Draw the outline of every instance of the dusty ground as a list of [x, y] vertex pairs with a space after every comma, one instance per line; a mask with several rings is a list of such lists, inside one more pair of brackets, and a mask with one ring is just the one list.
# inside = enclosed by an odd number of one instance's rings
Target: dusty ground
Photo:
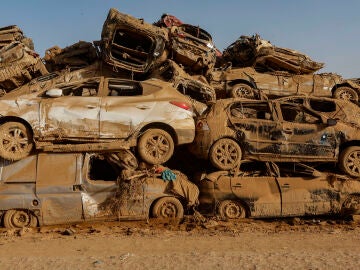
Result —
[[323, 219], [260, 220], [248, 220], [229, 222], [212, 220], [202, 223], [190, 219], [179, 224], [175, 221], [161, 222], [154, 221], [97, 223], [50, 227], [45, 227], [38, 229], [8, 230], [4, 229], [0, 230], [0, 269], [166, 269], [354, 269], [358, 269], [360, 258], [360, 223], [356, 221], [347, 221]]

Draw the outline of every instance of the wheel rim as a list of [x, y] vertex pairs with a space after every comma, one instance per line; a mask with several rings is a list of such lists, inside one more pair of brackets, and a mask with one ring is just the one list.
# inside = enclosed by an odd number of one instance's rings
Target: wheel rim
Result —
[[225, 202], [224, 205], [220, 206], [222, 207], [222, 212], [225, 218], [234, 219], [239, 218], [242, 216], [243, 212], [243, 210], [241, 206], [235, 202], [231, 201], [227, 202]]
[[360, 175], [360, 149], [359, 151], [355, 151], [351, 152], [346, 160], [346, 167], [355, 175]]
[[345, 100], [355, 100], [355, 97], [352, 91], [350, 90], [342, 90], [339, 94], [339, 98]]
[[164, 135], [158, 134], [154, 135], [146, 141], [146, 152], [149, 156], [153, 157], [158, 160], [162, 159], [165, 155], [166, 156], [170, 148], [170, 144], [169, 142]]
[[21, 227], [25, 227], [29, 225], [31, 220], [30, 216], [25, 212], [23, 211], [17, 211], [12, 215], [11, 220], [11, 221], [15, 228], [16, 227], [21, 228]]
[[234, 166], [239, 156], [237, 149], [234, 145], [230, 143], [222, 142], [223, 143], [219, 143], [219, 144], [214, 150], [217, 161], [224, 166], [228, 166], [234, 164]]
[[169, 202], [164, 202], [160, 209], [160, 217], [168, 218], [169, 217], [176, 217], [177, 215], [177, 208], [173, 203]]
[[253, 91], [247, 87], [243, 86], [239, 86], [241, 87], [237, 87], [234, 92], [235, 92], [236, 97], [252, 98], [254, 95], [253, 96]]
[[8, 132], [3, 135], [2, 143], [3, 145], [4, 150], [10, 153], [14, 153], [14, 154], [23, 152], [27, 151], [27, 148], [29, 144], [29, 139], [26, 133], [21, 129], [17, 127], [12, 127], [14, 128], [9, 128]]

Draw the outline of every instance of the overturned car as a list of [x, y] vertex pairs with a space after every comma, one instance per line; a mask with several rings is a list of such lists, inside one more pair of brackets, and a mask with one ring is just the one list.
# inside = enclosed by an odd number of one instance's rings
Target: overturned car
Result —
[[[124, 155], [118, 153], [98, 154], [86, 153], [82, 154], [45, 154], [33, 155], [16, 162], [0, 161], [0, 212], [4, 227], [12, 228], [32, 227], [55, 224], [66, 224], [84, 221], [102, 220], [145, 219], [149, 217], [162, 218], [182, 218], [185, 213], [197, 204], [198, 188], [179, 172], [174, 172], [175, 178], [170, 181], [163, 179], [160, 174], [137, 168], [136, 162], [123, 160]], [[129, 169], [133, 174], [123, 173]], [[130, 166], [135, 170], [130, 170]]]
[[279, 165], [269, 162], [242, 161], [234, 171], [219, 171], [205, 175], [199, 184], [200, 194], [199, 199], [201, 212], [208, 214], [214, 214], [226, 219], [232, 219], [250, 217], [256, 218], [275, 217], [302, 216], [339, 214], [343, 215], [360, 214], [360, 182], [343, 176], [318, 171], [313, 168], [300, 163], [292, 163]]

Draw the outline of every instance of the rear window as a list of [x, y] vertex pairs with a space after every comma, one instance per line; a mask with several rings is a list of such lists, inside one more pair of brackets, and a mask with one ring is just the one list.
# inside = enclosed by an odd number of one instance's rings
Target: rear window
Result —
[[2, 161], [2, 165], [0, 169], [1, 171], [1, 180], [6, 183], [21, 183], [36, 182], [36, 174], [37, 156], [33, 155], [18, 161], [13, 162], [4, 160]]

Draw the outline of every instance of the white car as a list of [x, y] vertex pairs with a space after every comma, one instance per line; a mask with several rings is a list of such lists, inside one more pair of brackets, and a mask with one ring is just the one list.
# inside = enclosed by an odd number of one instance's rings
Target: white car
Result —
[[28, 156], [34, 148], [44, 150], [65, 152], [78, 151], [109, 151], [137, 146], [137, 151], [143, 160], [151, 164], [160, 164], [167, 161], [172, 156], [175, 145], [191, 143], [195, 135], [195, 130], [192, 107], [187, 97], [181, 94], [168, 83], [154, 79], [141, 82], [121, 79], [100, 77], [95, 77], [79, 81], [60, 84], [28, 94], [14, 97], [3, 97], [0, 101], [0, 157], [10, 160], [17, 160]]

